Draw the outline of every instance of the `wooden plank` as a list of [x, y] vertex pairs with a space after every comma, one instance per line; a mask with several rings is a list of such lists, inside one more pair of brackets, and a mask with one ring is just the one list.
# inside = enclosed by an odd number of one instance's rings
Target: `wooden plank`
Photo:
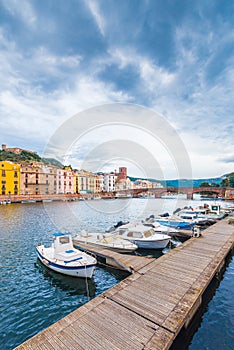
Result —
[[148, 340], [154, 333], [158, 328], [158, 326], [151, 322], [141, 317], [130, 310], [125, 308], [111, 300], [106, 300], [107, 305], [103, 304], [99, 307], [99, 311], [102, 316], [108, 320], [110, 319], [115, 321], [117, 327], [124, 327], [129, 334], [129, 330], [136, 336], [144, 342]]
[[121, 326], [115, 322], [112, 318], [107, 319], [103, 314], [99, 312], [99, 309], [94, 311], [94, 314], [92, 314], [88, 315], [92, 318], [94, 322], [96, 321], [98, 325], [98, 330], [109, 336], [113, 343], [120, 347], [127, 349], [130, 348], [133, 350], [137, 350], [137, 349], [141, 348], [141, 344], [139, 341], [139, 336], [138, 336], [133, 332], [129, 332], [129, 329], [127, 329], [121, 325]]
[[84, 348], [82, 342], [83, 341], [77, 341], [77, 335], [72, 332], [70, 327], [68, 327], [63, 331], [62, 331], [57, 335], [56, 336], [58, 339], [59, 340], [65, 344], [67, 349], [76, 350], [83, 350]]
[[143, 349], [146, 350], [164, 350], [169, 349], [173, 342], [174, 338], [174, 333], [172, 333], [165, 329], [160, 327], [154, 334], [153, 336], [145, 346]]
[[125, 291], [124, 291], [120, 294], [116, 294], [112, 296], [112, 299], [121, 305], [135, 312], [139, 315], [159, 325], [164, 321], [166, 316], [168, 316], [169, 311], [164, 308], [163, 310], [160, 303], [155, 302], [152, 306], [152, 302], [149, 306], [144, 300], [138, 298], [136, 299], [130, 294]]

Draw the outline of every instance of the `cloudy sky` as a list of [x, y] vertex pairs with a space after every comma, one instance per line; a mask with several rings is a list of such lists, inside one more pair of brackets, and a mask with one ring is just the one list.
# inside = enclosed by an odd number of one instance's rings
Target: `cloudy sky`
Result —
[[[175, 130], [189, 156], [193, 178], [213, 177], [234, 171], [234, 64], [233, 43], [234, 37], [233, 22], [234, 2], [218, 0], [118, 0], [42, 0], [0, 0], [0, 129], [1, 143], [5, 143], [10, 147], [17, 146], [43, 153], [49, 141], [58, 130], [63, 130], [63, 125], [67, 124], [72, 116], [77, 115], [78, 125], [85, 110], [92, 108], [98, 113], [104, 113], [97, 106], [119, 104], [123, 113], [122, 107], [135, 105], [150, 111], [149, 121], [152, 111], [160, 115], [169, 127]], [[72, 161], [73, 166], [82, 166], [81, 162], [88, 154], [87, 168], [92, 162], [92, 155], [101, 161], [97, 170], [124, 164], [129, 166], [131, 176], [137, 170], [136, 159], [130, 159], [131, 151], [125, 158], [122, 151], [118, 157], [116, 142], [126, 148], [132, 148], [134, 141], [137, 147], [145, 148], [158, 165], [148, 174], [157, 178], [174, 178], [179, 175], [170, 164], [176, 161], [171, 154], [178, 149], [158, 139], [156, 144], [157, 133], [149, 137], [150, 123], [146, 120], [146, 131], [140, 130], [139, 123], [129, 129], [120, 117], [118, 128], [112, 122], [118, 122], [118, 116], [115, 112], [115, 120], [110, 116], [110, 124], [100, 116], [100, 125], [82, 135], [77, 131], [78, 136], [71, 140], [72, 146], [65, 150], [67, 161]], [[104, 110], [108, 118], [109, 108]]]

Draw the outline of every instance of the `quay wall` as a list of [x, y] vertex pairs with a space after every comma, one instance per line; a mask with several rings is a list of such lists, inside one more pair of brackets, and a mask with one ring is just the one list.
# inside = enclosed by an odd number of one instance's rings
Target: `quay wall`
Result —
[[47, 200], [66, 200], [70, 199], [73, 200], [81, 198], [88, 199], [93, 197], [98, 196], [104, 199], [109, 199], [116, 198], [116, 195], [121, 195], [126, 197], [131, 196], [137, 198], [140, 193], [147, 193], [156, 197], [154, 198], [161, 198], [162, 195], [166, 193], [179, 193], [186, 194], [188, 200], [192, 199], [194, 193], [207, 192], [211, 192], [215, 195], [214, 199], [219, 196], [227, 200], [233, 200], [234, 196], [234, 189], [232, 188], [203, 187], [193, 188], [182, 188], [169, 187], [165, 188], [155, 188], [147, 189], [149, 188], [141, 189], [123, 190], [115, 192], [108, 192], [79, 194], [30, 194], [32, 195], [26, 194], [15, 195], [11, 194], [5, 195], [0, 195], [0, 202], [9, 200], [13, 203], [21, 202], [23, 200], [34, 200], [38, 201]]
[[[41, 202], [45, 200], [60, 201], [74, 200], [78, 200], [81, 198], [87, 199], [92, 198], [96, 195], [92, 194], [58, 194], [50, 195], [52, 194], [44, 195], [46, 194], [40, 195], [35, 195], [24, 194], [20, 195], [0, 195], [0, 202], [8, 201], [9, 200], [13, 203], [19, 203], [22, 201], [28, 201], [33, 200], [31, 201]], [[113, 198], [113, 193], [112, 195], [108, 194], [102, 194], [101, 198]]]

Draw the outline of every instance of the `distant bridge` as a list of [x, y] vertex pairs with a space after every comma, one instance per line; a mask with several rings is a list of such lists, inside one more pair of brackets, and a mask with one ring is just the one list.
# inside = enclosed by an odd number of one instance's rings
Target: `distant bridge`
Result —
[[148, 188], [140, 189], [124, 190], [116, 192], [117, 194], [122, 195], [127, 194], [125, 195], [130, 195], [130, 194], [134, 197], [139, 197], [137, 196], [141, 193], [146, 193], [150, 195], [155, 195], [155, 198], [161, 198], [162, 195], [170, 193], [172, 194], [176, 194], [180, 193], [185, 194], [187, 195], [187, 199], [191, 199], [193, 198], [193, 194], [197, 193], [208, 194], [212, 194], [209, 196], [211, 196], [215, 198], [220, 197], [224, 198], [225, 197], [226, 189], [228, 188], [220, 187], [195, 187], [191, 188], [187, 187], [165, 187], [163, 188], [154, 188], [146, 189]]

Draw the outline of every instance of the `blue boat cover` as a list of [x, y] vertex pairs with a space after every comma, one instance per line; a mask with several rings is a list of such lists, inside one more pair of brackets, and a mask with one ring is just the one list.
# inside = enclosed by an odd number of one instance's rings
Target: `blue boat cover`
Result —
[[64, 252], [69, 253], [73, 253], [75, 251], [71, 249], [72, 250], [67, 250]]
[[83, 259], [83, 257], [79, 257], [77, 258], [72, 260], [64, 261], [65, 264], [79, 260]]

